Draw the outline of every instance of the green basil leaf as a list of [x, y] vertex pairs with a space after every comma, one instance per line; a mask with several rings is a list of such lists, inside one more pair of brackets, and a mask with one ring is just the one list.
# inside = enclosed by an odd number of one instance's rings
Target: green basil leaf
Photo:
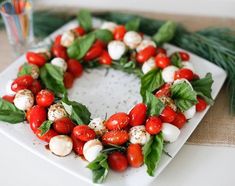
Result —
[[45, 66], [49, 74], [56, 80], [60, 82], [63, 81], [63, 77], [64, 73], [62, 69], [62, 68], [56, 66], [48, 63], [46, 64], [45, 65]]
[[96, 39], [98, 39], [106, 43], [111, 42], [109, 41], [113, 40], [113, 36], [112, 32], [106, 29], [98, 29], [94, 31], [94, 32]]
[[133, 19], [126, 23], [125, 27], [127, 31], [138, 31], [139, 29], [140, 24], [140, 20], [138, 17], [137, 19]]
[[25, 120], [25, 113], [17, 108], [16, 109], [15, 105], [1, 98], [0, 99], [0, 120], [3, 121], [8, 122], [13, 124], [17, 123], [22, 122]]
[[154, 136], [151, 137], [149, 141], [145, 144], [143, 148], [144, 162], [147, 167], [147, 172], [150, 176], [154, 176], [154, 174], [155, 170], [158, 165], [160, 161], [163, 150], [163, 136], [161, 132], [158, 135]]
[[32, 70], [32, 66], [30, 64], [26, 63], [22, 65], [21, 69], [18, 73], [18, 78], [20, 76], [27, 75], [31, 75]]
[[41, 135], [43, 136], [45, 134], [50, 130], [51, 126], [53, 123], [52, 121], [46, 120], [48, 121], [44, 121], [38, 129], [41, 131]]
[[87, 10], [83, 10], [85, 9], [81, 10], [80, 10], [78, 14], [77, 18], [79, 22], [79, 25], [87, 31], [87, 32], [91, 30], [92, 28], [92, 17], [89, 11]]
[[74, 59], [76, 59], [80, 52], [80, 49], [78, 44], [78, 40], [76, 40], [71, 44], [73, 45], [70, 45], [67, 49], [67, 53], [69, 57], [69, 58]]
[[105, 179], [107, 176], [109, 169], [108, 163], [107, 162], [107, 158], [108, 158], [107, 154], [103, 153], [101, 153], [96, 159], [87, 165], [87, 169], [88, 167], [91, 171], [92, 169], [93, 178], [93, 182], [96, 183], [102, 183]]
[[182, 68], [183, 67], [182, 62], [182, 60], [178, 52], [173, 53], [170, 57], [171, 61], [171, 62], [173, 65], [179, 68]]

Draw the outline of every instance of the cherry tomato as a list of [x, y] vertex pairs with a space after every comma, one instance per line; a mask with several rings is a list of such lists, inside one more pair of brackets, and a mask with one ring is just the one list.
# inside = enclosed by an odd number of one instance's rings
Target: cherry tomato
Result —
[[34, 80], [32, 77], [33, 76], [27, 75], [23, 75], [14, 80], [11, 86], [12, 91], [17, 92], [20, 90], [24, 89], [28, 89], [32, 84]]
[[86, 61], [90, 61], [93, 60], [97, 58], [102, 54], [103, 48], [100, 46], [94, 46], [92, 47], [91, 47], [84, 57], [85, 62]]
[[60, 45], [61, 41], [61, 39], [62, 35], [57, 35], [54, 42], [54, 45]]
[[69, 59], [67, 63], [68, 67], [68, 72], [73, 73], [71, 74], [75, 77], [80, 77], [82, 75], [83, 69], [83, 68], [79, 61], [78, 61], [74, 59]]
[[155, 57], [155, 63], [157, 66], [158, 67], [163, 69], [170, 65], [171, 63], [171, 62], [169, 58], [169, 57], [166, 56], [166, 54], [160, 53]]
[[103, 65], [111, 65], [112, 61], [112, 60], [109, 54], [106, 50], [103, 50], [103, 51], [100, 57], [99, 58], [99, 63]]
[[179, 54], [182, 61], [189, 61], [190, 57], [188, 53], [180, 51]]
[[165, 54], [166, 56], [167, 53], [165, 49], [160, 47], [157, 47], [156, 50], [156, 55], [160, 54], [158, 53]]
[[109, 118], [105, 123], [106, 128], [109, 130], [119, 130], [124, 128], [128, 125], [130, 120], [129, 116], [125, 113], [124, 112], [121, 112], [114, 114], [111, 116]]
[[175, 118], [173, 122], [171, 123], [180, 129], [181, 128], [185, 125], [186, 121], [187, 121], [186, 118], [183, 113], [177, 113]]
[[48, 143], [49, 143], [51, 138], [58, 135], [58, 133], [52, 129], [49, 129], [49, 131], [43, 135], [41, 135], [41, 131], [38, 129], [35, 134], [36, 134], [37, 137], [43, 141], [47, 142]]
[[47, 60], [45, 56], [39, 53], [31, 52], [27, 52], [26, 54], [26, 58], [28, 62], [28, 63], [33, 64], [34, 64], [40, 67], [44, 65], [45, 64]]
[[72, 129], [76, 126], [75, 125], [70, 118], [64, 117], [66, 118], [62, 118], [57, 120], [53, 123], [53, 128], [57, 133], [62, 134], [69, 134], [74, 130]]
[[141, 145], [137, 144], [130, 144], [127, 149], [127, 159], [130, 166], [133, 167], [137, 168], [141, 166], [143, 163], [144, 157], [143, 157]]
[[139, 52], [137, 54], [136, 58], [137, 62], [141, 63], [141, 64], [148, 60], [149, 58], [155, 55], [156, 55], [156, 48], [153, 46], [149, 46], [145, 48]]
[[197, 112], [201, 112], [206, 109], [207, 105], [206, 101], [198, 97], [197, 96], [198, 103], [196, 105], [196, 110]]
[[185, 79], [189, 80], [189, 81], [193, 80], [194, 76], [193, 72], [189, 69], [185, 68], [183, 68], [175, 72], [174, 78], [175, 80], [184, 78]]
[[176, 113], [171, 107], [167, 106], [166, 106], [160, 115], [160, 119], [164, 122], [171, 123], [173, 120], [174, 122], [175, 116], [176, 118]]
[[119, 152], [115, 152], [111, 153], [108, 157], [108, 164], [111, 169], [116, 170], [114, 171], [122, 172], [126, 170], [128, 166], [128, 162], [126, 156], [123, 154]]
[[119, 25], [121, 26], [117, 26], [114, 30], [113, 35], [114, 36], [114, 40], [123, 40], [124, 36], [126, 32], [126, 29], [124, 25]]
[[93, 45], [92, 47], [101, 47], [103, 49], [106, 47], [106, 43], [101, 40], [97, 39]]
[[65, 60], [69, 59], [68, 58], [67, 51], [67, 49], [61, 45], [60, 45], [56, 44], [58, 45], [53, 45], [51, 49], [52, 53], [55, 57], [59, 57], [64, 59]]
[[27, 118], [29, 121], [31, 129], [35, 132], [41, 125], [45, 120], [46, 122], [47, 114], [46, 110], [45, 108], [38, 105], [36, 105], [32, 107], [27, 115]]
[[131, 109], [131, 110], [129, 114], [130, 121], [130, 125], [132, 126], [136, 126], [141, 125], [145, 122], [146, 117], [147, 107], [145, 104], [141, 103], [140, 103], [136, 105]]
[[34, 80], [32, 84], [29, 88], [29, 90], [31, 90], [34, 95], [35, 95], [39, 94], [37, 93], [40, 92], [41, 89], [42, 91], [42, 87], [39, 81], [38, 80]]
[[39, 106], [45, 107], [49, 107], [54, 101], [54, 93], [48, 90], [44, 90], [46, 89], [42, 90], [38, 93], [36, 97], [36, 101]]
[[121, 145], [127, 142], [129, 137], [128, 134], [128, 132], [124, 130], [111, 130], [113, 131], [106, 132], [102, 137], [102, 141], [105, 145], [106, 144]]
[[66, 89], [72, 88], [74, 80], [74, 76], [70, 73], [69, 72], [65, 72], [64, 75], [64, 85]]
[[73, 143], [73, 150], [74, 150], [76, 154], [81, 155], [83, 155], [83, 149], [85, 142], [77, 139], [78, 138], [74, 137], [73, 133], [71, 136]]
[[156, 97], [159, 98], [165, 96], [170, 96], [170, 90], [171, 84], [169, 83], [167, 83], [163, 85], [160, 89], [161, 90], [158, 90], [155, 94]]
[[158, 134], [161, 130], [162, 126], [162, 122], [161, 119], [155, 116], [152, 116], [148, 118], [145, 125], [146, 129], [147, 132], [152, 135]]
[[86, 125], [81, 125], [74, 127], [73, 132], [74, 137], [75, 137], [80, 140], [83, 141], [88, 141], [94, 139], [96, 136], [96, 134], [93, 129], [90, 128]]
[[80, 26], [77, 27], [72, 30], [75, 32], [76, 36], [83, 36], [85, 34], [85, 30]]
[[200, 79], [199, 75], [195, 74], [193, 76], [193, 80], [197, 80]]
[[5, 95], [1, 98], [11, 103], [13, 103], [15, 96]]

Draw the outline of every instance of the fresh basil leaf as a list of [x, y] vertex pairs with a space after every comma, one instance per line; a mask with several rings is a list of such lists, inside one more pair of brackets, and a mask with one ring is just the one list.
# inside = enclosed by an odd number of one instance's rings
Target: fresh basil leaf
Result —
[[173, 65], [179, 68], [182, 68], [183, 67], [182, 62], [182, 60], [178, 52], [173, 53], [170, 57], [171, 61], [171, 62]]
[[79, 54], [80, 50], [78, 43], [78, 40], [74, 40], [72, 44], [73, 45], [70, 45], [67, 49], [67, 53], [69, 57], [69, 58], [74, 59], [76, 59]]
[[92, 28], [92, 17], [89, 11], [87, 10], [83, 10], [85, 9], [81, 10], [80, 10], [78, 14], [77, 18], [79, 22], [79, 25], [87, 31], [87, 32], [91, 30]]
[[49, 74], [56, 80], [60, 82], [63, 81], [63, 77], [64, 73], [62, 69], [62, 68], [56, 66], [48, 63], [46, 64], [45, 65], [45, 66]]
[[154, 176], [154, 174], [155, 170], [158, 165], [160, 161], [163, 150], [163, 136], [161, 132], [158, 135], [154, 136], [151, 137], [149, 141], [145, 144], [143, 148], [144, 162], [147, 167], [147, 172], [150, 176]]
[[211, 94], [212, 90], [212, 86], [213, 82], [212, 75], [211, 73], [207, 73], [205, 77], [197, 80], [192, 81], [191, 83], [194, 89], [197, 93], [200, 96], [205, 99], [206, 102], [211, 105], [212, 103], [213, 105], [213, 100]]
[[101, 153], [96, 159], [87, 165], [87, 169], [88, 167], [91, 171], [92, 169], [93, 178], [93, 182], [96, 183], [102, 183], [105, 179], [107, 176], [109, 169], [108, 163], [107, 162], [107, 158], [108, 158], [107, 154], [103, 153]]
[[140, 24], [140, 20], [138, 17], [137, 19], [133, 19], [126, 23], [125, 27], [127, 31], [138, 31], [139, 29]]
[[18, 73], [18, 78], [20, 76], [27, 75], [31, 75], [32, 70], [32, 66], [30, 64], [26, 63], [24, 64], [23, 64], [19, 72]]
[[112, 32], [106, 29], [98, 29], [94, 31], [94, 32], [96, 39], [98, 39], [106, 43], [111, 42], [109, 41], [113, 40], [113, 36]]
[[25, 119], [25, 113], [17, 108], [16, 109], [15, 105], [1, 98], [0, 99], [0, 120], [3, 121], [14, 124], [16, 123], [23, 122]]
[[187, 110], [191, 107], [197, 103], [197, 94], [188, 83], [184, 82], [179, 82], [181, 83], [177, 83], [171, 86], [171, 92], [172, 98], [175, 102], [176, 106], [183, 112]]
[[46, 121], [44, 121], [38, 129], [41, 131], [41, 135], [43, 136], [45, 134], [50, 130], [51, 126], [53, 123], [52, 121], [48, 120]]

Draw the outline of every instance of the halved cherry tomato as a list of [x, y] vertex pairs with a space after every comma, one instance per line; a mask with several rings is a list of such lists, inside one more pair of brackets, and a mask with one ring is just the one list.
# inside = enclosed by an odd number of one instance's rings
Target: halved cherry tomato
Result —
[[113, 35], [114, 36], [114, 40], [123, 40], [124, 36], [126, 32], [126, 29], [124, 25], [119, 25], [121, 26], [117, 26], [114, 30]]
[[196, 105], [196, 110], [197, 112], [201, 112], [206, 109], [207, 105], [206, 101], [204, 99], [197, 97], [198, 103]]
[[59, 134], [57, 132], [52, 129], [49, 129], [49, 131], [43, 135], [41, 135], [41, 131], [38, 129], [35, 134], [36, 134], [37, 137], [43, 141], [47, 142], [48, 144], [50, 142], [51, 138], [56, 136]]
[[60, 45], [61, 43], [61, 39], [62, 35], [57, 35], [54, 41], [54, 45]]
[[13, 103], [15, 96], [5, 95], [1, 98], [11, 103]]
[[34, 80], [32, 77], [33, 76], [27, 75], [23, 75], [14, 80], [11, 86], [12, 91], [17, 92], [20, 90], [24, 89], [28, 89], [32, 84]]
[[160, 89], [161, 90], [158, 90], [155, 94], [156, 97], [159, 98], [165, 96], [169, 96], [170, 94], [170, 90], [171, 84], [169, 83], [167, 83], [163, 85]]
[[155, 63], [157, 66], [158, 67], [163, 69], [170, 65], [171, 63], [171, 62], [169, 58], [169, 57], [166, 56], [166, 54], [160, 53], [155, 57]]
[[148, 60], [149, 58], [155, 55], [156, 55], [156, 48], [153, 46], [149, 46], [145, 48], [139, 52], [137, 54], [136, 58], [137, 62], [141, 63], [141, 64]]
[[46, 89], [42, 90], [38, 93], [36, 97], [36, 101], [39, 106], [45, 107], [49, 107], [54, 101], [54, 93], [48, 90], [44, 90]]
[[67, 63], [68, 67], [68, 72], [73, 73], [71, 74], [75, 77], [80, 77], [82, 75], [83, 69], [83, 68], [80, 62], [74, 59], [69, 59]]
[[109, 54], [106, 50], [103, 50], [103, 51], [100, 57], [99, 58], [99, 63], [103, 65], [111, 65], [112, 61], [112, 60]]
[[73, 133], [74, 137], [75, 137], [80, 140], [83, 141], [88, 141], [94, 139], [96, 136], [96, 134], [93, 129], [90, 128], [86, 125], [78, 125], [80, 126], [76, 126], [73, 130]]
[[130, 120], [129, 116], [125, 113], [124, 112], [121, 112], [114, 114], [111, 116], [109, 118], [105, 123], [106, 128], [109, 130], [119, 130], [124, 128], [128, 125]]
[[187, 121], [186, 118], [183, 113], [177, 113], [175, 118], [173, 122], [171, 123], [180, 129], [181, 128], [185, 125], [186, 121]]
[[91, 47], [84, 57], [85, 62], [86, 61], [90, 61], [97, 58], [102, 54], [103, 48], [102, 47], [98, 45], [99, 46], [95, 46]]
[[160, 47], [157, 47], [156, 50], [156, 55], [160, 54], [158, 53], [165, 54], [166, 56], [167, 53], [165, 49]]
[[67, 51], [67, 49], [61, 45], [60, 45], [56, 44], [58, 45], [53, 45], [51, 49], [52, 54], [56, 57], [59, 57], [64, 59], [65, 60], [69, 59], [68, 58]]
[[130, 144], [127, 149], [127, 156], [128, 162], [131, 167], [135, 167], [136, 168], [140, 167], [143, 163], [144, 158], [142, 153], [142, 149], [141, 145], [137, 144]]
[[33, 131], [35, 132], [41, 125], [45, 120], [46, 122], [47, 114], [46, 110], [45, 108], [38, 105], [34, 105], [36, 106], [33, 106], [30, 110], [27, 118], [29, 119], [30, 126]]
[[66, 117], [59, 119], [54, 122], [53, 124], [53, 128], [57, 133], [62, 134], [69, 134], [74, 130], [72, 129], [76, 126], [75, 125], [70, 118]]
[[160, 115], [160, 119], [164, 122], [171, 123], [173, 120], [174, 122], [175, 116], [176, 118], [176, 113], [171, 107], [167, 106], [166, 106]]
[[102, 141], [105, 145], [106, 144], [121, 145], [127, 142], [129, 138], [128, 133], [127, 131], [123, 130], [111, 130], [113, 131], [106, 132], [102, 137]]
[[83, 36], [85, 33], [84, 27], [83, 29], [81, 26], [79, 26], [73, 29], [74, 33], [75, 31], [76, 36]]
[[76, 154], [81, 155], [83, 155], [83, 149], [85, 142], [78, 139], [72, 134], [71, 136], [73, 143], [73, 150], [74, 150]]
[[131, 110], [129, 114], [130, 121], [130, 125], [132, 126], [136, 126], [141, 125], [145, 122], [146, 117], [147, 107], [144, 103], [140, 103], [136, 105], [131, 109]]
[[111, 153], [108, 157], [108, 164], [110, 167], [112, 169], [119, 172], [122, 172], [126, 170], [128, 166], [128, 162], [126, 156], [123, 154], [119, 152], [115, 152]]
[[28, 89], [31, 90], [34, 95], [35, 95], [39, 94], [37, 93], [41, 91], [39, 90], [42, 90], [42, 87], [39, 81], [38, 80], [34, 80], [32, 84]]
[[45, 56], [39, 53], [31, 52], [27, 52], [26, 54], [26, 58], [28, 62], [28, 63], [33, 64], [34, 64], [40, 67], [44, 65], [45, 64], [47, 60]]
[[158, 134], [161, 130], [162, 126], [162, 122], [161, 119], [155, 116], [152, 116], [148, 118], [145, 125], [146, 129], [147, 132], [152, 135]]
[[179, 54], [182, 61], [189, 61], [190, 57], [188, 53], [180, 51]]
[[64, 85], [66, 89], [72, 88], [74, 80], [74, 76], [70, 73], [69, 72], [65, 72], [64, 75]]
[[189, 69], [185, 68], [183, 68], [175, 72], [174, 78], [175, 80], [184, 78], [185, 79], [189, 80], [189, 81], [193, 80], [194, 76], [193, 72]]

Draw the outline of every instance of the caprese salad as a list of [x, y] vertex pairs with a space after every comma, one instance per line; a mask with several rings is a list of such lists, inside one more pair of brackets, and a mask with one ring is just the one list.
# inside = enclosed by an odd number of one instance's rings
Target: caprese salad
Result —
[[[138, 168], [145, 164], [149, 175], [152, 177], [164, 151], [164, 144], [175, 142], [180, 134], [180, 130], [196, 113], [205, 110], [208, 104], [212, 104], [211, 89], [213, 81], [210, 72], [203, 78], [198, 76], [193, 65], [190, 61], [190, 55], [184, 51], [180, 51], [169, 54], [161, 46], [169, 28], [169, 22], [158, 31], [157, 36], [161, 43], [138, 32], [139, 20], [133, 20], [122, 26], [112, 22], [105, 22], [98, 28], [93, 28], [91, 15], [86, 11], [80, 11], [78, 18], [80, 25], [57, 36], [54, 40], [50, 49], [26, 52], [26, 63], [20, 67], [16, 78], [12, 80], [6, 85], [6, 94], [0, 100], [0, 120], [12, 123], [18, 123], [26, 120], [33, 132], [39, 139], [49, 143], [49, 148], [52, 153], [58, 156], [63, 157], [73, 152], [82, 157], [89, 162], [87, 167], [92, 170], [94, 183], [102, 183], [107, 176], [109, 168], [122, 173], [129, 167]], [[122, 112], [115, 113], [107, 118], [92, 118], [90, 113], [86, 106], [78, 102], [69, 100], [66, 90], [72, 87], [75, 79], [81, 77], [84, 69], [98, 67], [113, 68], [136, 74], [141, 80], [140, 91], [143, 101], [133, 106], [128, 113]]]

